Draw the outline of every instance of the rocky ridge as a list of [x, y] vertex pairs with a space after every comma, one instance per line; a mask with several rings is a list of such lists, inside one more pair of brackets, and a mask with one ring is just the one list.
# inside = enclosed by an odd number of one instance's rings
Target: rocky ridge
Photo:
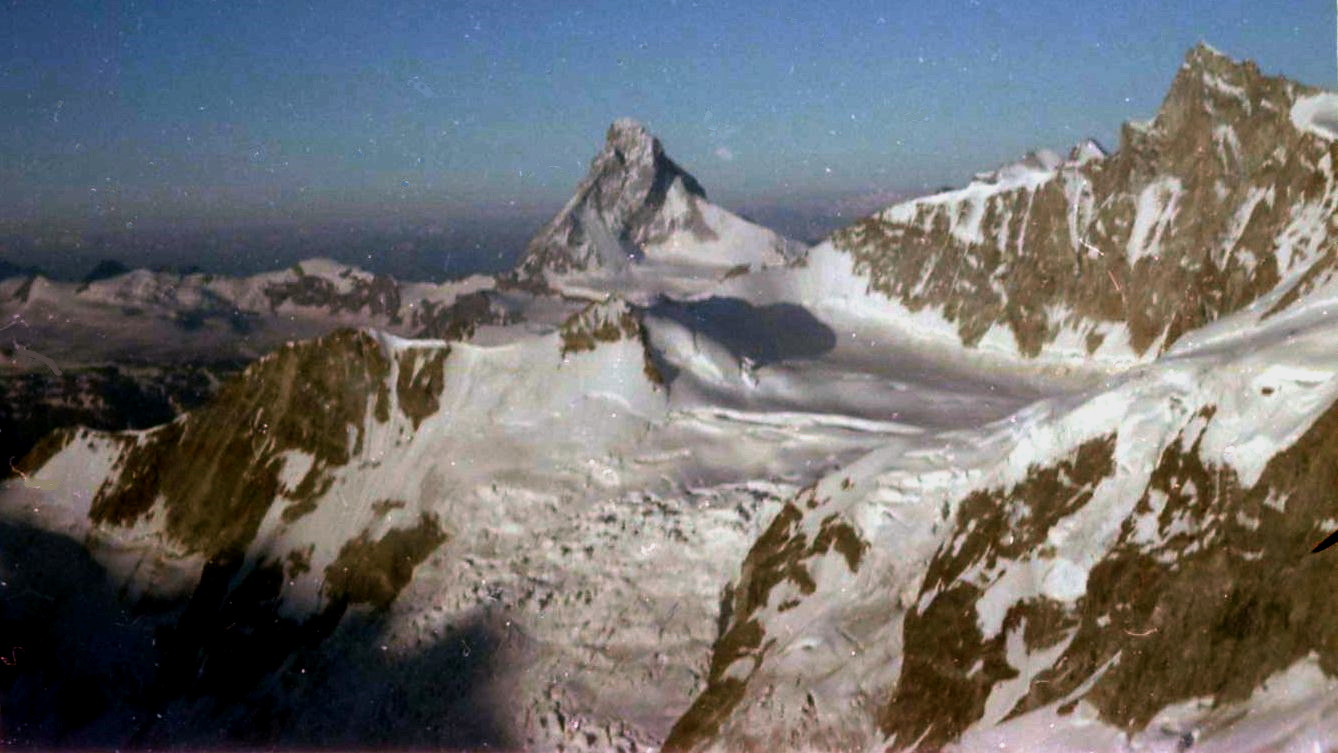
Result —
[[1189, 52], [1154, 119], [1124, 124], [1118, 150], [1108, 156], [1091, 141], [1078, 145], [1066, 160], [1044, 152], [980, 177], [968, 187], [897, 204], [833, 235], [830, 245], [854, 257], [856, 271], [869, 279], [869, 289], [914, 312], [926, 311], [946, 319], [966, 347], [996, 346], [1033, 358], [1049, 350], [1131, 361], [1150, 359], [1172, 347], [1184, 334], [1225, 315], [1254, 305], [1259, 320], [1286, 308], [1299, 297], [1331, 284], [1335, 268], [1338, 185], [1335, 180], [1336, 134], [1318, 112], [1336, 107], [1334, 95], [1261, 72], [1253, 62], [1237, 62], [1202, 43]]

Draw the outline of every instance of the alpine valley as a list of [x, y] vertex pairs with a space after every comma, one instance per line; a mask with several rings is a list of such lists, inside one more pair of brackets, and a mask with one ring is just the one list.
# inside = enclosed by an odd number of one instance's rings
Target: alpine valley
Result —
[[[0, 712], [4, 744], [22, 748], [407, 748], [592, 751], [1307, 751], [1338, 750], [1338, 552], [1310, 552], [1338, 523], [1338, 95], [1288, 81], [1201, 45], [1189, 51], [1155, 118], [1125, 125], [1114, 152], [1086, 140], [1064, 155], [1041, 150], [953, 189], [896, 203], [808, 247], [726, 211], [637, 122], [617, 120], [569, 203], [534, 237], [514, 272], [438, 285], [407, 283], [321, 260], [247, 279], [133, 271], [79, 285], [28, 275], [0, 283], [0, 315], [16, 329], [6, 395], [72, 407], [45, 412], [0, 491]], [[149, 404], [130, 418], [108, 397], [116, 384]]]

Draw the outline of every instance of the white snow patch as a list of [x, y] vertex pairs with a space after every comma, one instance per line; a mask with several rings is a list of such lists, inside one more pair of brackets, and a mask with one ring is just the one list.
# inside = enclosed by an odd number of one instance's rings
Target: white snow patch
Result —
[[1290, 111], [1290, 119], [1294, 127], [1303, 132], [1309, 133], [1326, 140], [1333, 140], [1338, 137], [1338, 93], [1330, 92], [1298, 97]]
[[1140, 191], [1137, 201], [1135, 220], [1126, 249], [1126, 254], [1131, 267], [1142, 257], [1159, 257], [1161, 239], [1177, 214], [1182, 185], [1180, 180], [1173, 176], [1163, 176], [1151, 182]]

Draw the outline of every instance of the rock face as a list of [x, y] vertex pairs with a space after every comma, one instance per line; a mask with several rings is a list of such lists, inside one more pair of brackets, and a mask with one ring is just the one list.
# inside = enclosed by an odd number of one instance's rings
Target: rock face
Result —
[[402, 324], [400, 286], [394, 278], [387, 275], [368, 275], [350, 268], [342, 269], [332, 277], [309, 273], [299, 264], [292, 270], [294, 279], [278, 280], [264, 286], [263, 291], [273, 311], [290, 302], [293, 306], [320, 309], [336, 315], [341, 312], [363, 312], [377, 322], [387, 325]]
[[1118, 151], [1107, 157], [1090, 141], [1078, 146], [1066, 161], [1043, 153], [979, 178], [968, 187], [899, 204], [836, 233], [830, 244], [852, 256], [871, 289], [915, 311], [930, 310], [953, 323], [963, 344], [977, 346], [992, 329], [1013, 341], [1021, 355], [1033, 357], [1051, 349], [1147, 359], [1167, 350], [1184, 334], [1226, 314], [1257, 304], [1261, 318], [1332, 281], [1338, 245], [1338, 184], [1335, 180], [1336, 141], [1319, 113], [1335, 108], [1334, 95], [1262, 74], [1252, 62], [1238, 63], [1202, 44], [1190, 51], [1154, 120], [1124, 125]]

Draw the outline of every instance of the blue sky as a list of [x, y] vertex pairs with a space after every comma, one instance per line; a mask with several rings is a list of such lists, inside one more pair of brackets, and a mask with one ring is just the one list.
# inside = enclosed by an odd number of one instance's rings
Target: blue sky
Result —
[[711, 194], [728, 201], [952, 184], [1036, 146], [1062, 148], [1090, 134], [1110, 144], [1122, 120], [1151, 116], [1187, 49], [1199, 40], [1306, 82], [1334, 88], [1334, 7], [1328, 0], [1267, 2], [1252, 0], [1111, 1], [771, 2], [401, 2], [122, 2], [8, 2], [0, 25], [0, 220], [172, 218], [491, 211], [559, 202], [579, 179], [611, 119], [626, 115], [646, 121]]

